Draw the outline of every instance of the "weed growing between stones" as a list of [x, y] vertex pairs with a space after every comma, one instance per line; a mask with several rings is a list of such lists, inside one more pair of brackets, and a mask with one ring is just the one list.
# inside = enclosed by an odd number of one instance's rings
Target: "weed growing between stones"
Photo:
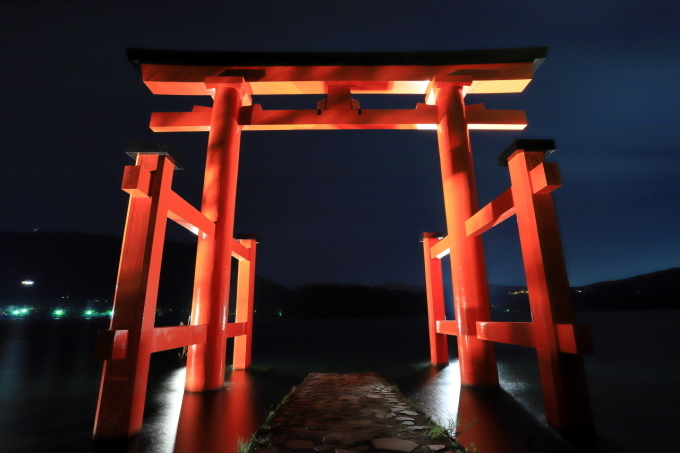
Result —
[[409, 401], [408, 403], [411, 408], [416, 411], [425, 413], [421, 406], [416, 403], [412, 401]]
[[441, 426], [436, 424], [430, 418], [429, 423], [429, 428], [427, 432], [432, 438], [445, 438], [454, 439], [458, 435], [472, 428], [476, 424], [476, 420], [474, 417], [471, 422], [466, 422], [460, 430], [459, 429], [462, 423], [460, 419], [455, 419], [451, 416], [447, 421], [446, 426]]
[[[456, 444], [457, 444], [455, 437], [473, 427], [476, 423], [476, 419], [474, 417], [471, 422], [467, 422], [460, 428], [462, 423], [460, 419], [455, 419], [451, 416], [447, 421], [446, 426], [441, 426], [437, 424], [430, 418], [428, 418], [428, 429], [425, 433], [434, 439], [446, 439]], [[474, 443], [469, 445], [473, 450], [465, 450], [464, 448], [456, 449], [454, 453], [478, 453]]]
[[237, 453], [247, 453], [251, 450], [255, 443], [255, 437], [253, 434], [247, 441], [243, 441], [240, 437], [237, 440]]

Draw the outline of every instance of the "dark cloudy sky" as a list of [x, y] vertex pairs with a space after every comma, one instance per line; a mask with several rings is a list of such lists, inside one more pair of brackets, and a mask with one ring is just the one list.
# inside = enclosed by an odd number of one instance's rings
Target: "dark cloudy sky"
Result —
[[[471, 133], [481, 204], [488, 202], [508, 187], [507, 170], [496, 166], [496, 156], [515, 138], [555, 138], [559, 150], [549, 159], [559, 163], [564, 186], [554, 193], [571, 283], [579, 285], [679, 266], [680, 188], [680, 3], [672, 1], [605, 0], [591, 1], [522, 0], [510, 1], [224, 1], [0, 1], [0, 231], [70, 231], [121, 236], [128, 196], [119, 189], [123, 166], [133, 163], [124, 152], [125, 144], [134, 141], [168, 141], [183, 154], [186, 169], [175, 174], [174, 190], [199, 205], [207, 133], [153, 133], [147, 128], [151, 111], [188, 111], [194, 103], [210, 106], [210, 98], [153, 97], [125, 56], [125, 47], [194, 50], [267, 51], [425, 51], [550, 46], [548, 58], [524, 93], [487, 96], [469, 95], [467, 103], [485, 102], [488, 108], [525, 109], [530, 124], [523, 132], [475, 131]], [[418, 237], [424, 231], [445, 231], [435, 131], [291, 131], [243, 133], [236, 230], [261, 236], [258, 267], [263, 276], [288, 286], [314, 282], [378, 284], [389, 280], [422, 285], [422, 257]], [[521, 284], [523, 280], [515, 223], [512, 219], [484, 236], [491, 283]], [[191, 242], [190, 233], [171, 227], [170, 238]], [[259, 99], [265, 109], [287, 104], [285, 100]], [[378, 107], [380, 101], [361, 98], [363, 108]], [[398, 104], [408, 109], [421, 99], [409, 97]], [[317, 98], [303, 100], [310, 108]]]

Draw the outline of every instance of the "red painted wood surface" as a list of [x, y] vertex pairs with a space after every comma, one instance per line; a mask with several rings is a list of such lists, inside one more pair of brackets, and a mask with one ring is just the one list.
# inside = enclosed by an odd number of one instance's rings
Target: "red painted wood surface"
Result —
[[428, 321], [431, 363], [439, 366], [448, 365], [449, 361], [448, 348], [448, 341], [446, 335], [442, 334], [437, 331], [437, 322], [445, 320], [445, 313], [442, 272], [442, 267], [440, 259], [430, 257], [430, 250], [439, 240], [437, 236], [430, 233], [424, 233], [423, 238], [424, 259], [428, 317]]
[[[191, 350], [191, 379], [187, 379], [187, 391], [204, 391], [222, 388], [224, 384], [226, 345], [223, 332], [227, 328], [230, 278], [235, 206], [241, 129], [237, 121], [241, 105], [242, 93], [232, 86], [233, 80], [225, 80], [225, 85], [218, 83], [210, 86], [215, 92], [207, 154], [202, 211], [206, 216], [215, 220], [215, 240], [211, 243], [213, 250], [201, 258], [213, 260], [208, 277], [200, 282], [204, 286], [194, 290], [201, 298], [202, 310], [207, 313], [208, 333], [204, 351], [199, 354], [199, 346]], [[207, 269], [208, 265], [204, 263], [200, 266]]]
[[479, 339], [476, 334], [476, 321], [491, 321], [491, 314], [484, 256], [481, 238], [466, 236], [465, 223], [477, 209], [477, 197], [473, 161], [470, 147], [461, 85], [443, 83], [436, 87], [436, 100], [439, 118], [438, 133], [439, 150], [449, 247], [452, 251], [450, 255], [455, 315], [458, 326], [458, 351], [461, 373], [461, 384], [473, 386], [496, 386], [498, 382], [495, 354], [492, 343]]
[[[246, 130], [299, 130], [364, 129], [406, 129], [435, 130], [438, 123], [436, 108], [394, 109], [366, 109], [290, 110], [262, 110], [259, 104], [243, 108], [238, 123]], [[156, 132], [210, 131], [211, 111], [193, 111], [191, 112], [156, 112], [151, 115], [150, 128]], [[527, 124], [524, 111], [504, 110], [470, 110], [468, 114], [468, 129], [473, 130], [523, 130]]]
[[495, 199], [478, 211], [465, 222], [467, 236], [476, 236], [481, 234], [515, 214], [511, 189], [508, 189]]
[[[155, 311], [166, 219], [169, 218], [199, 235], [197, 276], [208, 276], [208, 296], [212, 288], [212, 274], [204, 272], [206, 245], [213, 245], [217, 225], [171, 190], [173, 161], [163, 155], [140, 155], [136, 166], [125, 167], [123, 189], [131, 195], [121, 257], [111, 328], [98, 334], [94, 357], [105, 361], [94, 429], [94, 438], [125, 438], [141, 430], [150, 354], [154, 352], [189, 346], [192, 352], [191, 365], [187, 367], [189, 386], [194, 385], [198, 373], [202, 387], [206, 387], [206, 364], [196, 360], [196, 351], [209, 351], [210, 318], [208, 309], [193, 317], [193, 325], [154, 328]], [[255, 244], [253, 239], [238, 242], [231, 237], [225, 237], [222, 255], [230, 265], [232, 255], [245, 263], [240, 280], [247, 286], [239, 288], [240, 312], [235, 323], [226, 324], [227, 296], [217, 300], [222, 304], [223, 322], [212, 333], [217, 337], [213, 342], [218, 348], [226, 344], [226, 339], [235, 337], [239, 345], [234, 357], [242, 369], [250, 364], [251, 347]], [[197, 301], [210, 303], [212, 298], [200, 298], [206, 279], [197, 278]], [[207, 308], [194, 301], [194, 312]], [[224, 376], [224, 356], [222, 358], [220, 387]], [[220, 288], [228, 295], [228, 286]], [[207, 198], [213, 195], [208, 189]], [[223, 194], [218, 193], [215, 201]]]
[[[498, 342], [534, 348], [537, 353], [546, 417], [550, 424], [562, 428], [591, 425], [592, 417], [583, 364], [579, 355], [593, 352], [592, 340], [588, 326], [574, 324], [567, 277], [551, 192], [562, 185], [556, 164], [544, 162], [544, 152], [528, 152], [518, 150], [508, 158], [512, 187], [464, 221], [467, 237], [475, 237], [513, 215], [517, 216], [519, 232], [533, 322], [508, 322], [476, 321], [476, 339], [488, 342]], [[449, 235], [440, 241], [431, 241], [424, 249], [426, 259], [442, 258], [457, 248]], [[459, 328], [462, 323], [458, 321], [458, 328], [453, 328], [453, 322], [436, 320], [436, 332], [443, 334], [460, 336]], [[426, 281], [430, 284], [434, 281], [426, 265]], [[458, 265], [451, 259], [455, 285], [455, 270]]]
[[437, 332], [442, 334], [449, 335], [458, 336], [458, 324], [454, 319], [449, 321], [437, 321], [436, 326]]
[[[523, 129], [527, 122], [523, 111], [489, 111], [481, 104], [465, 106], [462, 100], [467, 93], [505, 93], [522, 91], [532, 77], [533, 62], [512, 63], [339, 66], [272, 66], [254, 67], [140, 64], [144, 81], [155, 94], [213, 95], [213, 107], [195, 106], [191, 112], [154, 113], [150, 124], [154, 131], [209, 131], [202, 206], [200, 212], [170, 190], [172, 166], [163, 156], [139, 156], [137, 166], [126, 168], [123, 187], [131, 196], [111, 329], [100, 334], [95, 353], [105, 361], [94, 437], [127, 437], [140, 429], [150, 352], [188, 346], [186, 391], [203, 391], [223, 388], [225, 372], [226, 339], [234, 337], [233, 368], [247, 368], [251, 361], [256, 243], [254, 239], [233, 240], [233, 228], [241, 130], [344, 129], [437, 129], [448, 235], [444, 238], [425, 237], [423, 247], [425, 263], [432, 364], [448, 363], [446, 335], [457, 335], [462, 385], [493, 386], [498, 383], [493, 341], [537, 348], [547, 419], [553, 425], [566, 427], [590, 421], [590, 410], [580, 354], [593, 350], [587, 326], [573, 324], [566, 272], [550, 193], [561, 185], [556, 165], [543, 162], [543, 153], [518, 151], [508, 159], [513, 187], [478, 211], [475, 181], [468, 134], [469, 129]], [[533, 320], [529, 323], [492, 323], [481, 233], [513, 215], [517, 215]], [[198, 235], [198, 242], [191, 326], [152, 328], [166, 216]], [[363, 110], [351, 93], [424, 94], [425, 102], [410, 110]], [[260, 105], [252, 105], [252, 94], [324, 94], [328, 97], [309, 110], [263, 110]], [[450, 255], [456, 320], [445, 320], [441, 258]], [[227, 323], [232, 256], [239, 260], [235, 323]]]
[[[515, 207], [532, 317], [533, 331], [547, 421], [559, 428], [591, 423], [592, 418], [584, 368], [580, 355], [561, 352], [557, 324], [574, 324], [574, 319], [564, 257], [551, 193], [546, 193], [545, 187], [557, 184], [543, 184], [535, 190], [532, 182], [555, 180], [554, 168], [542, 178], [531, 172], [538, 168], [545, 169], [543, 153], [518, 150], [507, 159], [511, 178], [513, 198]], [[569, 330], [563, 327], [563, 343], [567, 343]]]
[[234, 341], [233, 366], [234, 369], [246, 369], [251, 365], [252, 357], [252, 337], [253, 327], [254, 305], [255, 270], [256, 260], [256, 239], [244, 239], [240, 242], [249, 252], [248, 260], [243, 259], [238, 262], [238, 277], [236, 300], [236, 309], [235, 322], [244, 324], [244, 335], [236, 337]]
[[[153, 351], [153, 332], [167, 211], [163, 194], [169, 189], [172, 180], [173, 164], [164, 157], [156, 155], [140, 155], [137, 159], [136, 169], [126, 169], [124, 187], [132, 192], [129, 204], [124, 236], [110, 328], [111, 331], [128, 331], [125, 358], [104, 361], [95, 421], [94, 438], [116, 438], [129, 436], [141, 430], [148, 375], [150, 355]], [[145, 177], [129, 178], [132, 174], [143, 175], [148, 171], [150, 175], [148, 187]], [[135, 183], [144, 187], [134, 188]]]
[[215, 77], [229, 70], [235, 72], [258, 71], [257, 79], [249, 82], [253, 94], [327, 94], [329, 83], [343, 82], [352, 87], [354, 93], [375, 94], [426, 94], [430, 81], [436, 78], [446, 78], [448, 74], [458, 71], [464, 71], [470, 75], [465, 77], [471, 81], [469, 92], [488, 93], [521, 92], [533, 77], [533, 61], [520, 63], [502, 63], [446, 65], [326, 66], [256, 66], [245, 68], [233, 66], [209, 66], [141, 64], [142, 76], [145, 84], [154, 94], [173, 95], [210, 95], [209, 89], [204, 83], [206, 78]]

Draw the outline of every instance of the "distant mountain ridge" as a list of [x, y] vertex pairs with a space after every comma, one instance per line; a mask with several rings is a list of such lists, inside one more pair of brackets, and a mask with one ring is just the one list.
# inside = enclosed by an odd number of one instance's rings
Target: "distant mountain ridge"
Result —
[[[6, 233], [0, 233], [0, 310], [11, 305], [28, 304], [45, 307], [53, 307], [63, 304], [82, 307], [95, 303], [110, 304], [114, 294], [121, 243], [121, 238], [73, 233], [50, 233], [46, 232]], [[290, 289], [257, 275], [256, 280], [256, 309], [258, 315], [272, 316], [324, 317], [381, 316], [409, 316], [426, 314], [425, 288], [396, 282], [388, 282], [372, 287], [361, 285], [312, 284]], [[603, 282], [572, 288], [572, 298], [575, 310], [614, 310], [680, 308], [680, 267], [619, 280]], [[194, 244], [182, 244], [166, 240], [164, 251], [158, 302], [159, 308], [187, 312], [191, 304], [196, 248]], [[527, 312], [529, 308], [525, 287], [490, 285], [490, 298], [495, 312]], [[28, 287], [20, 283], [25, 280], [33, 280], [34, 284]]]
[[600, 282], [580, 287], [572, 287], [572, 299], [576, 310], [667, 309], [680, 308], [680, 267], [668, 269], [618, 280]]

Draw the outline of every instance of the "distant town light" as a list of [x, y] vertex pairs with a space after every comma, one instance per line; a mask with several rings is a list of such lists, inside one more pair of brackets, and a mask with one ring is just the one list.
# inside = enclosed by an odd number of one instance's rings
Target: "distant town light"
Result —
[[19, 311], [23, 314], [24, 314], [28, 312], [28, 309], [26, 308], [24, 308]]
[[32, 280], [24, 280], [20, 283], [24, 286], [30, 286], [34, 285], [34, 281]]
[[64, 314], [64, 310], [60, 309], [57, 309], [52, 313], [56, 316], [62, 316]]

